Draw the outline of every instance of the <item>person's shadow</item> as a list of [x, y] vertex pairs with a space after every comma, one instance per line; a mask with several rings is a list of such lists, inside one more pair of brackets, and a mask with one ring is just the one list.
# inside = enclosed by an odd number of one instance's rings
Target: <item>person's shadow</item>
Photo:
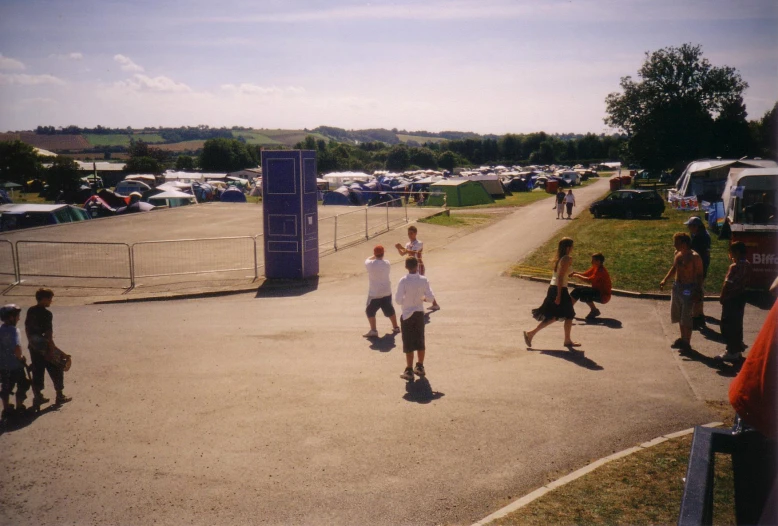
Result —
[[391, 332], [379, 337], [375, 337], [367, 339], [370, 343], [370, 349], [384, 353], [389, 352], [396, 347], [395, 338], [401, 333], [395, 333]]
[[408, 381], [406, 384], [406, 392], [403, 396], [404, 400], [421, 404], [426, 404], [445, 396], [444, 393], [437, 391], [433, 391], [429, 382], [426, 377], [421, 377], [416, 380]]
[[596, 371], [604, 370], [604, 368], [593, 360], [585, 356], [584, 351], [572, 349], [568, 350], [547, 350], [528, 348], [527, 351], [538, 352], [541, 354], [551, 356], [562, 359], [589, 370]]
[[693, 349], [687, 350], [679, 350], [679, 354], [683, 357], [685, 361], [697, 361], [713, 369], [716, 369], [718, 374], [725, 377], [732, 377], [736, 376], [742, 366], [743, 360], [733, 364], [719, 359], [709, 357]]
[[51, 404], [37, 411], [32, 411], [29, 407], [23, 415], [15, 415], [3, 422], [0, 426], [0, 436], [8, 432], [8, 433], [20, 430], [32, 424], [36, 420], [45, 414], [57, 411], [60, 409], [61, 405]]
[[623, 327], [622, 322], [616, 319], [608, 318], [604, 318], [599, 317], [595, 318], [575, 318], [575, 320], [584, 324], [589, 325], [596, 325], [603, 326], [614, 329], [620, 329]]

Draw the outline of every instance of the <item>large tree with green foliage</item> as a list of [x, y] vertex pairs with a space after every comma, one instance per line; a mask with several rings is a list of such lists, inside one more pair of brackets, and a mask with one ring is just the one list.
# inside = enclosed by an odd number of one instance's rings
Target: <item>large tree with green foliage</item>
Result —
[[199, 158], [199, 165], [202, 170], [206, 172], [230, 172], [258, 166], [257, 165], [256, 151], [240, 141], [233, 139], [218, 138], [206, 140]]
[[[646, 60], [638, 72], [639, 82], [628, 76], [621, 78], [622, 93], [611, 93], [606, 98], [607, 124], [623, 131], [628, 135], [628, 151], [631, 158], [646, 168], [666, 168], [680, 165], [694, 159], [715, 153], [711, 151], [715, 120], [722, 115], [725, 122], [719, 128], [737, 128], [745, 119], [745, 110], [740, 111], [743, 93], [748, 86], [735, 69], [727, 66], [715, 67], [704, 57], [700, 45], [684, 44], [679, 47], [668, 47], [646, 54]], [[743, 146], [732, 144], [733, 150]]]
[[164, 172], [169, 161], [169, 153], [158, 148], [151, 147], [143, 141], [133, 141], [128, 149], [129, 158], [124, 169], [129, 173], [160, 174]]
[[29, 180], [39, 178], [42, 173], [42, 167], [40, 158], [37, 154], [32, 146], [18, 140], [0, 142], [0, 180], [23, 184]]
[[56, 196], [61, 192], [69, 193], [78, 190], [81, 185], [80, 179], [86, 174], [80, 170], [79, 166], [73, 159], [63, 156], [57, 156], [50, 167], [45, 172], [45, 180], [49, 187], [49, 195]]

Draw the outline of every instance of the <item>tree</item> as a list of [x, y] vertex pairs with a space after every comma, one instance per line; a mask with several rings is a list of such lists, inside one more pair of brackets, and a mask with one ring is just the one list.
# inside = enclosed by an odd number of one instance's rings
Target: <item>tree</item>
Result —
[[410, 165], [410, 155], [407, 147], [403, 144], [397, 144], [391, 148], [387, 156], [386, 163], [386, 169], [393, 171], [398, 171], [398, 172], [406, 170]]
[[257, 166], [257, 159], [253, 156], [254, 152], [244, 144], [234, 139], [217, 138], [207, 140], [200, 155], [199, 164], [202, 170], [208, 172], [229, 172], [236, 171]]
[[179, 155], [176, 160], [175, 168], [179, 171], [191, 171], [195, 169], [194, 158], [190, 156], [186, 155]]
[[50, 167], [45, 172], [45, 178], [46, 182], [49, 186], [49, 195], [56, 196], [61, 192], [73, 192], [79, 189], [81, 185], [80, 179], [84, 174], [80, 169], [78, 164], [71, 158], [63, 156], [57, 156]]
[[438, 163], [439, 167], [448, 171], [452, 173], [457, 164], [458, 159], [456, 155], [451, 151], [445, 151], [441, 153], [438, 159]]
[[773, 159], [778, 159], [778, 102], [776, 102], [772, 109], [767, 111], [761, 119], [750, 123], [751, 133], [759, 156], [765, 157]]
[[[647, 168], [666, 168], [688, 162], [701, 156], [712, 154], [709, 140], [713, 130], [714, 117], [737, 105], [748, 85], [733, 67], [713, 67], [703, 56], [700, 45], [684, 44], [679, 47], [667, 47], [646, 55], [646, 59], [638, 73], [640, 81], [636, 82], [629, 76], [622, 78], [620, 83], [623, 93], [611, 93], [606, 98], [607, 124], [623, 131], [628, 135], [628, 151], [631, 158]], [[745, 119], [744, 111], [740, 118]]]
[[18, 140], [8, 141], [0, 142], [0, 180], [24, 184], [27, 180], [39, 178], [42, 173], [42, 167], [40, 158], [35, 151], [34, 147]]

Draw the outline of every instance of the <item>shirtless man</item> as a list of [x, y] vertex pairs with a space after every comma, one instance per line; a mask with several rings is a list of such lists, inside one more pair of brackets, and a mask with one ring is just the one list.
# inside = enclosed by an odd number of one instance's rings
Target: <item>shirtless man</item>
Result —
[[676, 251], [674, 257], [673, 265], [659, 285], [661, 291], [669, 278], [675, 277], [671, 294], [671, 322], [679, 324], [681, 337], [674, 342], [670, 347], [686, 351], [691, 350], [690, 342], [692, 333], [692, 310], [694, 302], [701, 300], [703, 277], [703, 263], [700, 255], [691, 249], [691, 237], [686, 233], [680, 232], [673, 235], [673, 244]]

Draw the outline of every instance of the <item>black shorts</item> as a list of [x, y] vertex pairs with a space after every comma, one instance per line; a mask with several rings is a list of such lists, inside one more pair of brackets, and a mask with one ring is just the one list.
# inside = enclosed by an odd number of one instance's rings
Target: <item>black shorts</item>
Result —
[[597, 290], [590, 287], [576, 287], [570, 292], [570, 296], [577, 301], [602, 303], [602, 299], [600, 294]]
[[395, 315], [395, 310], [392, 303], [391, 295], [380, 298], [377, 298], [370, 300], [366, 308], [366, 313], [368, 318], [374, 318], [379, 308], [380, 308], [385, 316], [388, 317]]
[[425, 351], [425, 335], [424, 331], [425, 327], [424, 312], [416, 311], [407, 319], [401, 319], [401, 324], [403, 348], [403, 353], [411, 353], [415, 351]]
[[26, 398], [25, 396], [30, 386], [25, 375], [23, 368], [11, 369], [13, 370], [0, 369], [0, 395], [3, 397], [9, 396], [15, 387], [20, 399]]

